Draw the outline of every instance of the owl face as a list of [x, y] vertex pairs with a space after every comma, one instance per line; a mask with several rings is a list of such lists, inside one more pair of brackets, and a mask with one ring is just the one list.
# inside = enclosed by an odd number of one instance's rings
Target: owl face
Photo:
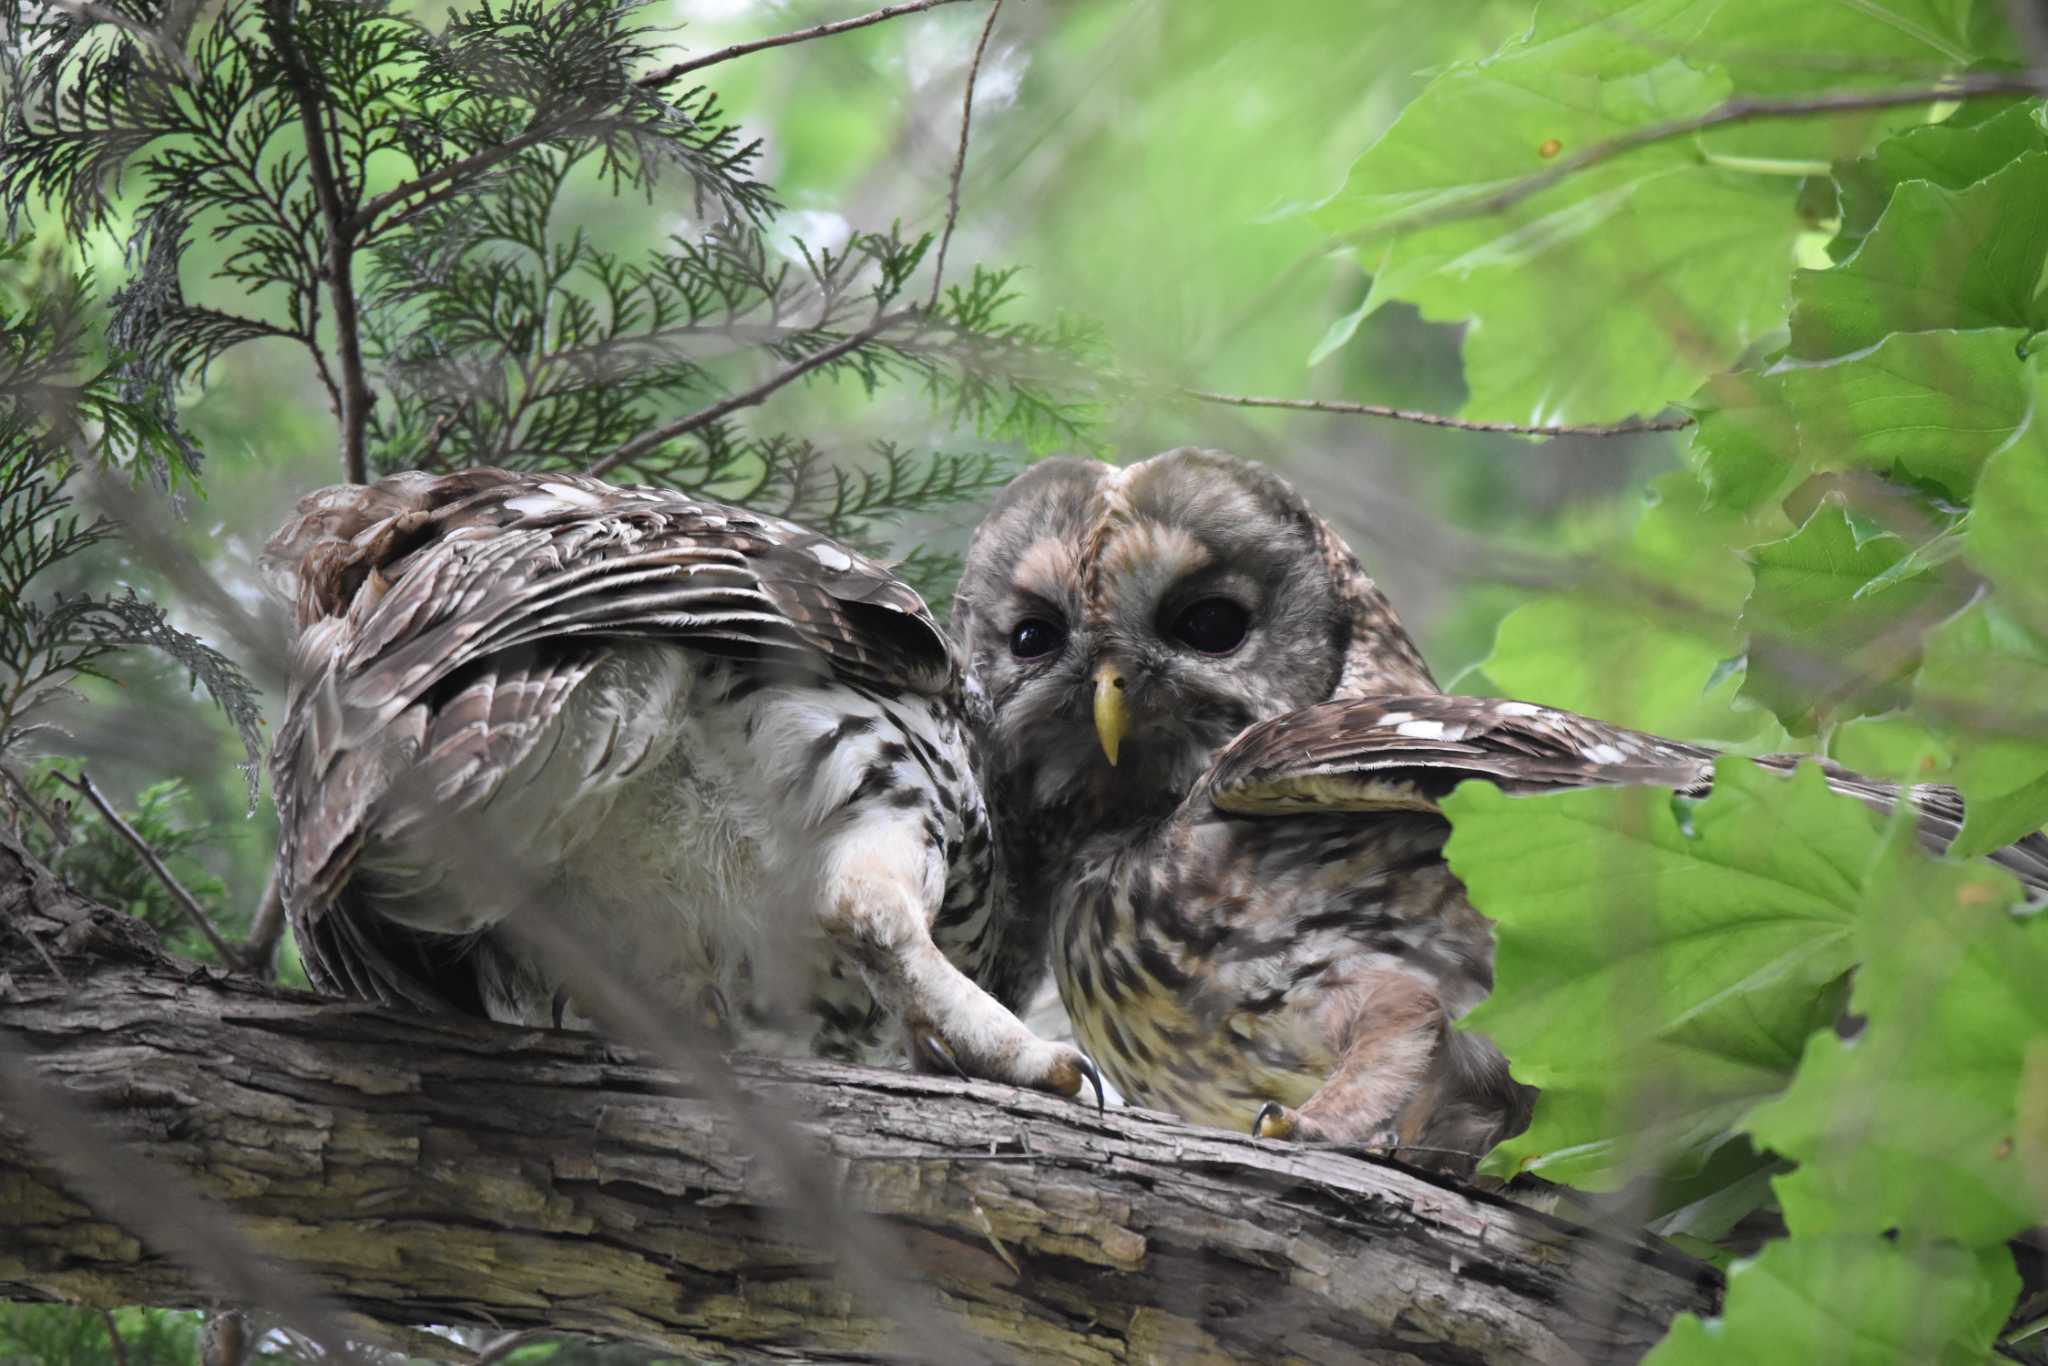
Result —
[[1332, 696], [1353, 643], [1355, 611], [1344, 594], [1328, 531], [1289, 486], [1257, 466], [1216, 453], [1183, 448], [1121, 470], [1091, 461], [1058, 458], [1035, 465], [1006, 488], [972, 542], [953, 611], [972, 675], [986, 695], [982, 742], [999, 787], [1035, 809], [1065, 808], [1084, 820], [1119, 822], [1158, 815], [1184, 798], [1217, 749], [1249, 724]]

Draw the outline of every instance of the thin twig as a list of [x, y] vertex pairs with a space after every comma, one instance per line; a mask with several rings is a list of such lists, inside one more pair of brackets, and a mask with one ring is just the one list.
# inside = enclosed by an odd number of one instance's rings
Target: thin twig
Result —
[[586, 468], [587, 475], [601, 476], [673, 438], [698, 430], [740, 409], [757, 405], [791, 382], [864, 346], [890, 327], [914, 315], [908, 311], [880, 315], [865, 328], [809, 356], [751, 388], [625, 442]]
[[75, 780], [60, 772], [53, 773], [56, 780], [84, 796], [110, 825], [131, 845], [227, 966], [233, 968], [241, 966], [243, 957], [220, 935], [199, 903], [179, 882], [151, 845], [120, 815], [83, 770]]
[[947, 214], [936, 251], [931, 292], [927, 305], [927, 309], [936, 309], [941, 291], [947, 252], [957, 224], [961, 183], [968, 151], [974, 95], [983, 58], [1003, 1], [993, 0], [970, 63], [963, 95], [958, 143], [950, 174]]
[[961, 0], [911, 0], [911, 2], [889, 6], [858, 16], [768, 38], [735, 44], [698, 58], [689, 60], [640, 78], [635, 83], [642, 88], [660, 87], [688, 73], [756, 52], [855, 30], [907, 14], [926, 11]]
[[497, 1366], [513, 1352], [523, 1346], [561, 1336], [558, 1330], [547, 1328], [534, 1328], [505, 1333], [480, 1347], [470, 1366]]
[[111, 1311], [103, 1308], [99, 1311], [108, 1339], [110, 1350], [116, 1366], [128, 1366], [129, 1360], [126, 1346]]
[[14, 792], [16, 799], [30, 811], [50, 831], [56, 846], [60, 851], [71, 843], [69, 830], [65, 822], [43, 807], [33, 793], [4, 763], [0, 763], [0, 780]]
[[1242, 408], [1270, 408], [1384, 418], [1437, 427], [1484, 432], [1542, 436], [1606, 437], [1682, 430], [1695, 424], [1693, 416], [1606, 424], [1574, 424], [1540, 425], [1468, 420], [1435, 413], [1344, 401], [1230, 395], [1185, 387], [1181, 392], [1200, 401]]
[[48, 949], [31, 929], [19, 919], [8, 917], [2, 922], [11, 926], [34, 950], [54, 979], [61, 983], [68, 992], [72, 984], [50, 953]]
[[1938, 85], [1869, 91], [1849, 91], [1795, 98], [1737, 97], [1695, 116], [1647, 126], [1590, 146], [1538, 172], [1513, 181], [1500, 189], [1378, 223], [1342, 236], [1340, 242], [1354, 244], [1400, 235], [1449, 222], [1500, 212], [1590, 167], [1653, 144], [1724, 126], [1762, 120], [1810, 117], [1988, 97], [2041, 95], [2043, 91], [2033, 76], [1991, 75], [1962, 77]]
[[281, 69], [299, 104], [309, 174], [326, 229], [327, 251], [325, 269], [333, 310], [340, 375], [340, 420], [346, 480], [356, 483], [367, 483], [367, 420], [371, 400], [362, 354], [353, 273], [354, 240], [360, 217], [344, 202], [330, 155], [328, 134], [316, 76], [309, 70], [292, 32], [289, 5], [273, 0], [266, 25]]

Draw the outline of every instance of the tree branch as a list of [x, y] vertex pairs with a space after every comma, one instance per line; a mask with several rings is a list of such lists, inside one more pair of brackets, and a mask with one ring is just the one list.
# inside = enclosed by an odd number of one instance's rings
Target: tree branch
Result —
[[268, 880], [239, 959], [250, 972], [265, 980], [273, 979], [276, 974], [275, 952], [284, 930], [285, 916], [280, 883], [274, 869]]
[[1444, 428], [1484, 432], [1546, 436], [1606, 437], [1681, 430], [1693, 426], [1696, 420], [1690, 416], [1609, 424], [1579, 424], [1537, 425], [1469, 420], [1434, 413], [1344, 401], [1231, 395], [1189, 388], [1181, 390], [1186, 396], [1205, 402], [1241, 408], [1268, 408], [1385, 418]]
[[950, 171], [948, 205], [942, 233], [937, 244], [932, 285], [927, 308], [936, 310], [942, 287], [946, 257], [958, 220], [960, 190], [968, 149], [974, 95], [983, 58], [1003, 1], [993, 0], [970, 63], [965, 84], [957, 149]]
[[754, 387], [705, 407], [626, 442], [592, 463], [584, 472], [598, 477], [674, 438], [702, 428], [738, 410], [760, 404], [784, 386], [865, 346], [894, 324], [918, 315], [910, 310], [878, 315], [868, 326], [786, 368]]
[[639, 78], [636, 84], [643, 88], [656, 88], [687, 74], [752, 53], [855, 30], [907, 14], [926, 11], [961, 0], [911, 0], [907, 3], [887, 6], [865, 14], [767, 38], [735, 44], [700, 57], [683, 62]]
[[[221, 1266], [137, 1226], [107, 1172], [46, 1155], [57, 1141], [78, 1143], [87, 1159], [147, 1149], [152, 1183], [204, 1196], [180, 1234], [227, 1227], [325, 1298], [379, 1324], [492, 1324], [500, 1333], [545, 1327], [635, 1340], [685, 1355], [879, 1359], [900, 1306], [850, 1293], [819, 1246], [787, 1231], [789, 1188], [758, 1156], [764, 1141], [696, 1085], [594, 1036], [452, 1018], [402, 1016], [184, 967], [160, 956], [137, 921], [85, 903], [34, 866], [0, 831], [0, 919], [54, 946], [79, 988], [66, 989], [11, 935], [0, 934], [0, 1029], [41, 1090], [93, 1109], [90, 1129], [60, 1134], [11, 1098], [0, 1121], [0, 1296], [184, 1305], [232, 1300], [238, 1288]], [[1287, 1357], [1304, 1361], [1499, 1362], [1636, 1360], [1677, 1311], [1715, 1312], [1719, 1282], [1709, 1270], [1650, 1238], [1605, 1234], [1391, 1165], [1186, 1126], [1146, 1112], [1094, 1110], [1008, 1088], [828, 1064], [739, 1061], [741, 1085], [776, 1109], [799, 1113], [843, 1204], [886, 1220], [928, 1302], [995, 1356], [1058, 1361]]]
[[358, 309], [353, 280], [353, 260], [359, 216], [344, 202], [334, 168], [317, 78], [306, 64], [291, 29], [292, 17], [288, 5], [275, 0], [268, 6], [266, 27], [282, 71], [299, 103], [309, 175], [326, 229], [327, 253], [325, 268], [333, 308], [340, 376], [339, 418], [346, 480], [355, 483], [367, 483], [367, 419], [372, 399], [367, 382], [360, 341]]
[[1492, 191], [1384, 221], [1342, 236], [1338, 241], [1349, 246], [1401, 235], [1450, 222], [1500, 212], [1586, 169], [1653, 144], [1723, 126], [1763, 120], [1814, 117], [1949, 101], [2008, 96], [2038, 96], [2044, 93], [2033, 75], [1979, 75], [1959, 77], [1936, 85], [1885, 90], [1849, 91], [1795, 98], [1737, 97], [1695, 116], [1647, 126], [1590, 146], [1545, 168]]

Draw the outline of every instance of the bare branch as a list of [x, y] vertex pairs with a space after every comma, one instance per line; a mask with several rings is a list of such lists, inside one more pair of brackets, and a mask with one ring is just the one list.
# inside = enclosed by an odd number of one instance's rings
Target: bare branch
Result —
[[325, 272], [333, 309], [340, 377], [338, 419], [341, 425], [345, 479], [354, 483], [368, 482], [367, 423], [371, 397], [363, 361], [353, 266], [358, 215], [344, 202], [330, 152], [330, 142], [316, 75], [309, 69], [293, 35], [291, 7], [282, 0], [270, 0], [266, 26], [281, 69], [299, 104], [309, 173], [327, 233]]
[[940, 295], [947, 252], [957, 223], [961, 182], [967, 156], [974, 95], [983, 58], [1003, 1], [993, 0], [969, 66], [963, 96], [958, 144], [950, 175], [947, 212], [942, 233], [937, 244], [932, 285], [927, 307], [936, 309]]
[[1501, 212], [1582, 171], [1647, 146], [1719, 127], [1763, 120], [1803, 118], [1969, 99], [2041, 95], [2042, 89], [2035, 75], [1981, 75], [1961, 77], [1934, 85], [1867, 91], [1845, 91], [1795, 98], [1736, 97], [1695, 116], [1646, 126], [1585, 148], [1536, 173], [1514, 180], [1501, 188], [1374, 224], [1337, 239], [1351, 245], [1402, 235], [1449, 222]]
[[865, 346], [890, 327], [917, 314], [908, 310], [879, 315], [866, 327], [788, 367], [755, 386], [625, 442], [590, 465], [585, 472], [598, 477], [672, 439], [700, 429], [740, 409], [757, 405], [786, 385]]
[[266, 980], [275, 977], [275, 952], [286, 922], [280, 882], [273, 867], [241, 953], [241, 961], [247, 970]]
[[1437, 427], [1484, 432], [1542, 436], [1608, 437], [1681, 430], [1695, 425], [1693, 416], [1606, 424], [1576, 424], [1538, 425], [1468, 420], [1441, 414], [1345, 401], [1283, 398], [1233, 395], [1189, 388], [1180, 392], [1201, 401], [1240, 408], [1269, 408], [1383, 418]]
[[14, 799], [39, 820], [50, 832], [59, 850], [70, 844], [70, 834], [67, 823], [45, 808], [30, 789], [4, 762], [0, 762], [0, 782], [14, 794]]
[[852, 31], [904, 15], [926, 11], [961, 0], [910, 0], [910, 2], [885, 7], [862, 15], [772, 37], [732, 45], [701, 57], [683, 62], [639, 78], [636, 84], [643, 88], [657, 88], [686, 74], [756, 52]]
[[478, 1351], [470, 1366], [496, 1366], [521, 1347], [563, 1336], [549, 1329], [525, 1329], [501, 1335], [483, 1345]]
[[242, 965], [243, 955], [227, 943], [212, 924], [204, 909], [176, 878], [152, 846], [125, 820], [84, 771], [75, 780], [60, 771], [53, 774], [56, 780], [84, 796], [110, 825], [138, 854], [219, 956], [224, 965], [233, 968]]
[[121, 1336], [117, 1325], [110, 1310], [102, 1308], [99, 1313], [109, 1340], [109, 1346], [116, 1366], [129, 1366], [129, 1359], [125, 1342]]

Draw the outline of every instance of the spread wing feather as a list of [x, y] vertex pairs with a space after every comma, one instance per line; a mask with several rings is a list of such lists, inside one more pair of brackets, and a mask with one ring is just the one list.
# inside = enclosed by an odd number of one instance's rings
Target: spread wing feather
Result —
[[[1466, 778], [1483, 778], [1517, 794], [1606, 785], [1654, 785], [1697, 797], [1710, 792], [1716, 752], [1534, 704], [1479, 697], [1422, 695], [1326, 702], [1250, 727], [1219, 755], [1197, 797], [1228, 813], [1252, 815], [1339, 811], [1438, 810], [1441, 799]], [[1945, 850], [1961, 831], [1965, 811], [1959, 793], [1947, 786], [1922, 783], [1904, 791], [1916, 811], [1919, 837], [1933, 851]], [[1901, 799], [1900, 787], [1871, 780], [1811, 755], [1765, 755], [1755, 762], [1786, 773], [1802, 762], [1819, 762], [1830, 788], [1886, 813]], [[2037, 833], [1991, 856], [2037, 894], [2048, 893], [2048, 839]]]
[[[368, 908], [392, 888], [350, 883], [370, 840], [384, 848], [450, 814], [490, 803], [509, 774], [562, 740], [564, 706], [621, 642], [656, 641], [781, 672], [837, 678], [883, 690], [938, 695], [956, 684], [948, 645], [918, 595], [878, 564], [794, 524], [668, 491], [610, 486], [591, 478], [478, 469], [442, 476], [413, 473], [312, 493], [266, 548], [265, 570], [294, 605], [301, 633], [292, 650], [290, 696], [271, 762], [284, 833], [279, 872], [310, 977], [327, 989], [423, 1007], [472, 1008], [476, 965], [456, 966], [463, 954], [485, 950], [458, 935], [413, 932]], [[640, 761], [612, 736], [593, 740], [592, 782], [620, 778]], [[415, 896], [445, 870], [430, 866], [404, 869], [403, 891]]]

